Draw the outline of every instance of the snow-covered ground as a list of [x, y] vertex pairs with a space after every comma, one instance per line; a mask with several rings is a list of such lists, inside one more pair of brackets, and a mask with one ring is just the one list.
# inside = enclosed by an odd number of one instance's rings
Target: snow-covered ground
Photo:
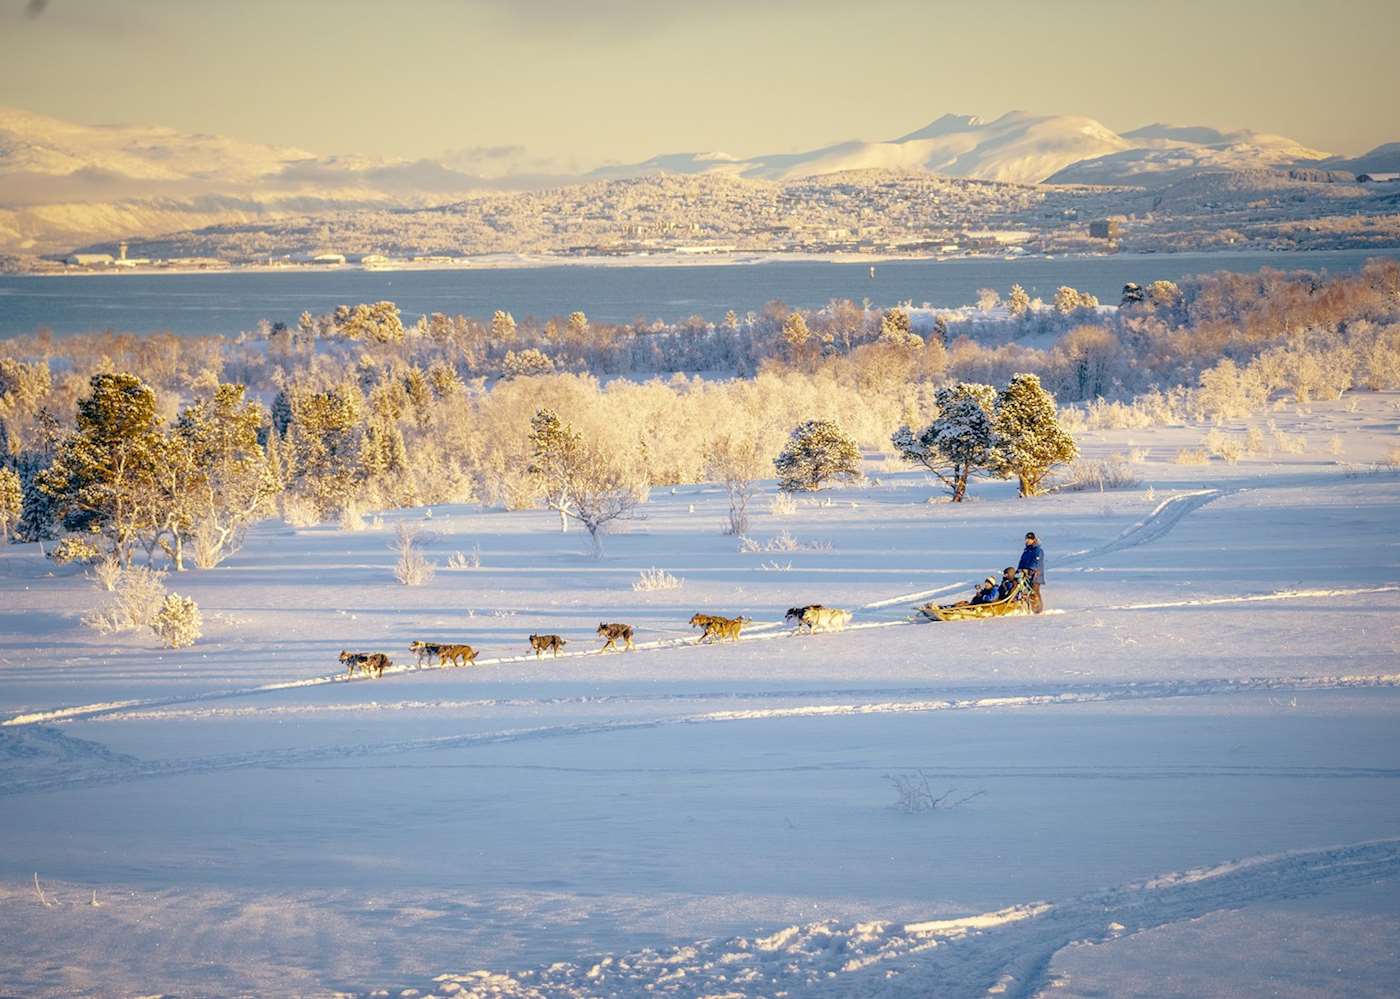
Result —
[[[1007, 483], [977, 483], [972, 502], [952, 507], [921, 474], [873, 461], [867, 486], [827, 491], [780, 516], [759, 496], [751, 535], [762, 543], [788, 532], [796, 550], [744, 554], [720, 532], [724, 495], [708, 485], [654, 491], [643, 518], [609, 539], [601, 563], [550, 514], [452, 507], [385, 513], [382, 528], [356, 533], [265, 524], [226, 566], [169, 580], [204, 609], [205, 639], [188, 651], [158, 651], [143, 636], [97, 636], [77, 619], [101, 594], [78, 570], [51, 567], [30, 545], [0, 551], [0, 815], [0, 993], [31, 995], [419, 994], [504, 996], [1195, 995], [1385, 995], [1399, 977], [1400, 793], [1400, 540], [1400, 476], [1382, 463], [1399, 442], [1400, 395], [1366, 394], [1273, 414], [1281, 430], [1307, 436], [1307, 452], [1183, 466], [1173, 456], [1200, 443], [1203, 427], [1088, 434], [1090, 458], [1139, 449], [1138, 487], [1018, 501]], [[1047, 615], [949, 624], [911, 623], [910, 607], [1013, 563], [1028, 528], [1048, 547]], [[397, 585], [388, 544], [399, 519], [421, 522], [440, 571], [425, 588]], [[846, 633], [793, 636], [781, 623], [784, 608], [813, 601], [856, 611]], [[468, 641], [482, 651], [474, 668], [413, 670], [412, 639]], [[686, 621], [695, 610], [753, 617], [740, 643], [695, 648]], [[389, 652], [404, 669], [346, 683], [335, 657], [342, 648]], [[905, 814], [887, 777], [918, 774], [953, 807]], [[638, 651], [596, 656], [598, 621], [634, 623]], [[523, 655], [530, 632], [560, 632], [570, 643], [558, 660]], [[633, 591], [639, 571], [656, 566], [684, 580], [678, 590]], [[447, 556], [478, 546], [480, 569], [448, 569]]]

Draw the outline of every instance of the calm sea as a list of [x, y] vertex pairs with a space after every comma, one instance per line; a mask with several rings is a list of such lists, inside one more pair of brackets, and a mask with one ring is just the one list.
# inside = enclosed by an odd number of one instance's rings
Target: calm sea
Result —
[[324, 313], [339, 305], [390, 299], [398, 304], [408, 322], [429, 311], [487, 317], [496, 309], [508, 309], [518, 318], [560, 316], [581, 308], [593, 321], [678, 320], [694, 315], [717, 321], [731, 308], [742, 315], [776, 298], [797, 307], [819, 307], [834, 298], [953, 306], [975, 302], [978, 288], [991, 287], [1004, 294], [1014, 282], [1048, 300], [1059, 285], [1071, 285], [1115, 304], [1124, 285], [1224, 269], [1243, 273], [1265, 267], [1353, 272], [1372, 256], [1400, 257], [1399, 249], [1281, 253], [1227, 253], [1008, 260], [996, 259], [878, 262], [872, 279], [868, 263], [784, 262], [687, 266], [577, 266], [401, 272], [313, 271], [171, 275], [138, 274], [46, 277], [0, 276], [0, 339], [47, 328], [59, 334], [108, 330], [142, 333], [229, 334], [255, 329], [260, 319], [293, 323], [303, 310]]

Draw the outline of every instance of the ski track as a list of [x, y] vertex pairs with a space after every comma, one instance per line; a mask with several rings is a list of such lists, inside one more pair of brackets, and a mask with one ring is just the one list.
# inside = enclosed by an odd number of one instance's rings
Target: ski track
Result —
[[811, 704], [682, 714], [635, 719], [580, 722], [382, 742], [277, 748], [198, 758], [147, 760], [107, 752], [100, 744], [65, 736], [57, 729], [41, 725], [0, 735], [0, 760], [11, 763], [0, 776], [0, 797], [140, 780], [253, 768], [293, 767], [354, 758], [374, 758], [420, 752], [465, 749], [544, 739], [570, 738], [682, 726], [821, 717], [842, 717], [1083, 704], [1272, 691], [1400, 687], [1400, 674], [1126, 683], [1042, 693], [951, 699], [889, 700], [854, 703]]
[[[96, 718], [136, 708], [148, 709], [246, 697], [327, 684], [368, 681], [368, 676], [351, 677], [340, 672], [256, 686], [158, 698], [126, 700], [64, 707], [18, 714], [0, 722], [0, 728]], [[1066, 567], [1161, 539], [1188, 514], [1221, 497], [1239, 491], [1212, 488], [1178, 494], [1161, 501], [1149, 515], [1106, 544], [1065, 556], [1058, 564]], [[1130, 610], [1309, 597], [1359, 594], [1400, 590], [1400, 586], [1349, 590], [1295, 590], [1269, 594], [1156, 604], [1127, 605], [1099, 610]], [[965, 580], [930, 590], [907, 593], [862, 605], [860, 610], [877, 611], [922, 600], [967, 587]], [[740, 641], [747, 642], [799, 637], [799, 632], [785, 628], [783, 621], [754, 622]], [[636, 650], [651, 651], [700, 645], [699, 637], [689, 636], [637, 643]], [[892, 621], [868, 621], [849, 625], [845, 630], [875, 629], [927, 623], [907, 617]], [[525, 654], [478, 660], [472, 668], [537, 662], [534, 656]], [[386, 669], [386, 676], [456, 668], [440, 666], [421, 667], [404, 665]], [[604, 654], [597, 650], [559, 654], [560, 659]]]
[[[1102, 941], [1236, 907], [1339, 890], [1400, 876], [1400, 840], [1391, 839], [1265, 856], [1154, 878], [1058, 903], [1036, 902], [963, 918], [901, 923], [878, 920], [845, 925], [830, 921], [788, 927], [764, 936], [713, 939], [620, 955], [605, 955], [511, 972], [476, 971], [444, 974], [412, 984], [421, 991], [482, 999], [578, 999], [585, 997], [663, 996], [684, 999], [778, 995], [801, 999], [999, 995], [1014, 999], [1029, 999], [1054, 985], [1048, 972], [1055, 954], [1072, 942]], [[403, 982], [377, 995], [398, 994]]]

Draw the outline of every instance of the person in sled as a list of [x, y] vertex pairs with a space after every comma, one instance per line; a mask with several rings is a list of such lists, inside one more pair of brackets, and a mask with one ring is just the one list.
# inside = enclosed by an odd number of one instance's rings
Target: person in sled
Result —
[[1030, 600], [1031, 608], [1036, 615], [1042, 613], [1044, 608], [1041, 591], [1044, 581], [1044, 551], [1034, 532], [1028, 532], [1025, 536], [1025, 544], [1017, 570], [1027, 572], [1030, 588]]
[[1009, 566], [1004, 569], [1002, 577], [998, 587], [997, 599], [999, 600], [1007, 598], [1014, 592], [1018, 577], [1017, 567]]
[[995, 602], [998, 598], [998, 582], [994, 576], [988, 576], [978, 586], [975, 594], [971, 601], [971, 605], [977, 605]]

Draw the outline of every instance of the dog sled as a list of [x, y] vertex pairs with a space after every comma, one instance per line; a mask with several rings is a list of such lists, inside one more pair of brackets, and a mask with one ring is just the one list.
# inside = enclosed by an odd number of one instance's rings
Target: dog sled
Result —
[[1031, 614], [1031, 588], [1024, 574], [1018, 574], [1015, 586], [1007, 596], [996, 601], [976, 605], [965, 602], [948, 605], [926, 604], [915, 608], [929, 620], [944, 621], [991, 618], [1015, 614]]

